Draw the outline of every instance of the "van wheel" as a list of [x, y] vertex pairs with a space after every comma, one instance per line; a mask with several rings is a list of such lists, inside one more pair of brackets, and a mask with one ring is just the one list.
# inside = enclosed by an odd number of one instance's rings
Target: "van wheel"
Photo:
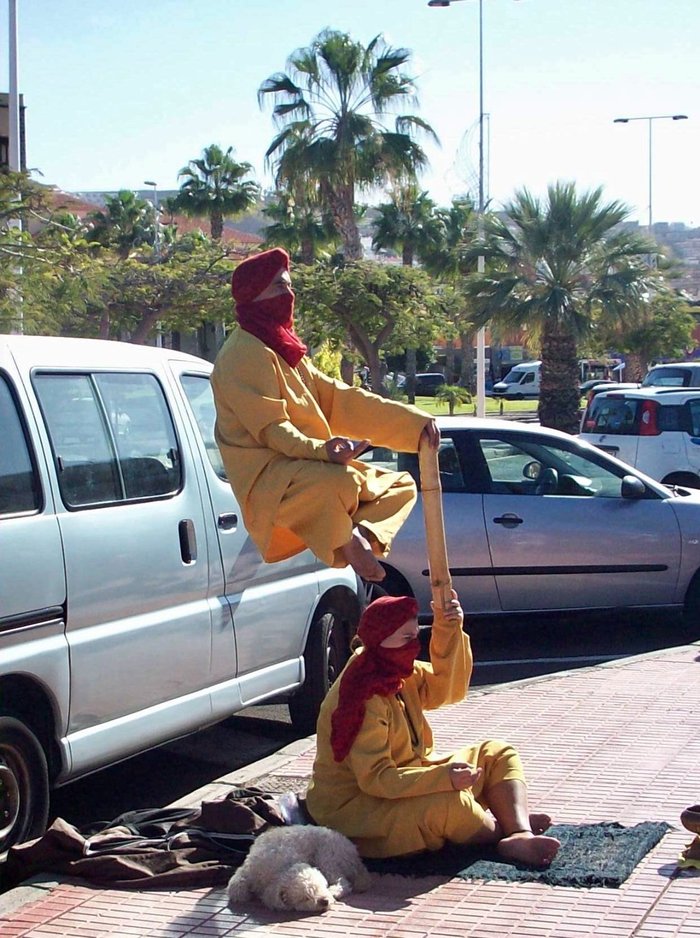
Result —
[[293, 728], [301, 734], [307, 735], [315, 732], [319, 709], [330, 687], [339, 675], [350, 655], [348, 624], [340, 612], [331, 605], [321, 605], [314, 615], [304, 653], [306, 678], [304, 684], [296, 694], [289, 699], [288, 705]]
[[4, 856], [11, 845], [29, 840], [43, 833], [48, 820], [49, 804], [49, 783], [46, 756], [38, 739], [24, 723], [12, 716], [0, 713], [0, 859]]

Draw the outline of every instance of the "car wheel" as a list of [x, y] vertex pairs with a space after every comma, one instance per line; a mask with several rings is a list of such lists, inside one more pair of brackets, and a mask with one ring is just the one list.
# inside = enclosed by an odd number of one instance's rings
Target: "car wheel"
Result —
[[288, 705], [293, 728], [301, 734], [307, 735], [315, 732], [318, 715], [321, 704], [332, 684], [340, 674], [350, 655], [349, 634], [349, 625], [339, 610], [331, 605], [321, 605], [314, 615], [304, 653], [306, 678], [299, 692], [289, 699]]
[[0, 713], [0, 858], [5, 855], [10, 846], [38, 837], [45, 830], [49, 811], [49, 790], [48, 769], [45, 753], [38, 739], [25, 723], [11, 715]]
[[683, 622], [686, 627], [690, 629], [693, 641], [700, 636], [700, 571], [697, 571], [692, 579], [685, 596], [683, 612]]

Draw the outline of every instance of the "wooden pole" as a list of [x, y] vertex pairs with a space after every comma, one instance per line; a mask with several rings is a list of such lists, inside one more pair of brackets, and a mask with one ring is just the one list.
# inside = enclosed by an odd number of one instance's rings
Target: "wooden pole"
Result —
[[452, 582], [449, 569], [445, 536], [444, 521], [437, 449], [430, 447], [427, 441], [421, 441], [419, 452], [419, 463], [421, 482], [421, 489], [431, 586], [434, 604], [444, 608], [451, 599]]

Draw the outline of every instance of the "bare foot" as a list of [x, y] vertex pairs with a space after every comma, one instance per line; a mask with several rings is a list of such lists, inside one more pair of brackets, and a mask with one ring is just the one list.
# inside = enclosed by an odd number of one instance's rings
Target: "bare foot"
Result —
[[506, 860], [512, 861], [540, 868], [545, 868], [549, 866], [554, 858], [560, 846], [560, 842], [555, 838], [523, 831], [514, 833], [500, 840], [496, 846], [498, 854]]
[[387, 574], [384, 569], [374, 556], [369, 541], [354, 528], [350, 541], [341, 548], [342, 555], [356, 573], [365, 580], [372, 582], [381, 582]]
[[552, 825], [552, 819], [547, 813], [531, 813], [529, 816], [529, 820], [531, 829], [534, 834], [542, 834]]

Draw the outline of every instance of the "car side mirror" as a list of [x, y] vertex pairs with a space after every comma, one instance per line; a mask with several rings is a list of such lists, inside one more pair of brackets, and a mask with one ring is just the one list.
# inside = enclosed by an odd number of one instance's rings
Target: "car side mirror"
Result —
[[634, 499], [643, 497], [646, 492], [646, 487], [640, 478], [632, 475], [625, 475], [622, 480], [621, 489], [621, 495], [623, 498]]

